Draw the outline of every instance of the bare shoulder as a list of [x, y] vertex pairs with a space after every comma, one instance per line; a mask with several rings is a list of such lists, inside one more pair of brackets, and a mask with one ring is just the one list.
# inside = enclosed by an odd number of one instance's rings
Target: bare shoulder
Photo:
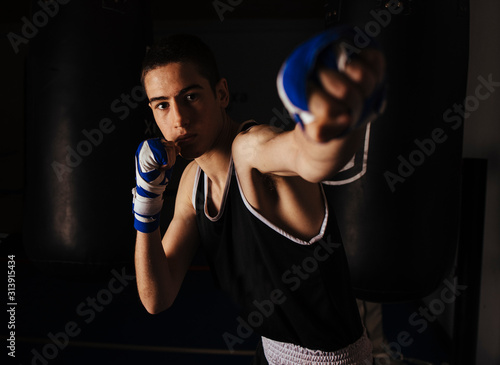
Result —
[[183, 185], [184, 185], [190, 181], [194, 183], [194, 179], [197, 172], [199, 166], [195, 160], [193, 160], [186, 166], [181, 177], [180, 184], [180, 188], [182, 184]]
[[250, 144], [261, 144], [266, 142], [273, 138], [277, 135], [284, 132], [280, 129], [269, 125], [264, 125], [255, 125], [250, 128], [239, 133], [236, 137], [233, 143], [233, 152], [240, 152], [246, 148]]
[[180, 207], [188, 208], [192, 208], [194, 213], [194, 209], [192, 205], [192, 194], [194, 187], [195, 178], [197, 173], [198, 165], [195, 161], [191, 161], [185, 168], [183, 172], [180, 180], [178, 189], [177, 193], [176, 206], [176, 210]]
[[285, 132], [281, 129], [267, 125], [256, 125], [248, 129], [239, 133], [234, 140], [232, 147], [232, 152], [235, 165], [241, 167], [258, 168], [258, 164], [255, 163], [261, 158], [263, 147], [277, 136]]

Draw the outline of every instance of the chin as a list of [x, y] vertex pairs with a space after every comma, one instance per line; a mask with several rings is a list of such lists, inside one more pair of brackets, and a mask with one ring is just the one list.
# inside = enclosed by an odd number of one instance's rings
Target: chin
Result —
[[187, 160], [192, 160], [201, 156], [201, 154], [189, 151], [185, 151], [187, 152], [181, 152], [179, 155], [183, 158]]

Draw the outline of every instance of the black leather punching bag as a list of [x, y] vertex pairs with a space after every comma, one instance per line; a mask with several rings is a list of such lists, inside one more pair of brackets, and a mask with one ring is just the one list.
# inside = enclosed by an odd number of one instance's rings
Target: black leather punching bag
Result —
[[462, 152], [463, 115], [468, 63], [468, 2], [459, 0], [427, 1], [363, 1], [342, 1], [340, 12], [330, 13], [339, 15], [339, 23], [356, 24], [359, 35], [356, 46], [362, 50], [365, 35], [373, 36], [384, 50], [387, 61], [387, 106], [384, 115], [370, 126], [363, 150], [357, 152], [355, 162], [338, 175], [329, 192], [336, 203], [335, 207], [346, 248], [356, 295], [360, 298], [371, 301], [404, 301], [423, 297], [437, 288], [451, 268], [458, 238], [460, 189], [460, 171]]
[[139, 140], [137, 126], [144, 111], [146, 96], [140, 85], [140, 66], [150, 37], [149, 16], [145, 1], [134, 0], [122, 1], [84, 0], [49, 2], [50, 8], [43, 10], [38, 2], [32, 1], [33, 25], [38, 33], [30, 40], [27, 63], [26, 137], [26, 164], [27, 188], [24, 227], [24, 246], [29, 258], [50, 272], [70, 277], [96, 277], [109, 272], [110, 268], [132, 263], [135, 234], [132, 225], [130, 186], [133, 186], [134, 172], [133, 156]]

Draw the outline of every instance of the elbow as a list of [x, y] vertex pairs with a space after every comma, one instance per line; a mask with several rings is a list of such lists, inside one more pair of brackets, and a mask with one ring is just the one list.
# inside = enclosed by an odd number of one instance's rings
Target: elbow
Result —
[[158, 304], [149, 304], [143, 303], [143, 304], [145, 308], [148, 313], [153, 315], [158, 314], [170, 308], [171, 306], [171, 304], [166, 305]]
[[173, 302], [173, 300], [167, 299], [162, 300], [146, 299], [142, 299], [141, 297], [141, 301], [144, 307], [148, 313], [153, 315], [158, 314], [168, 309], [172, 306]]
[[148, 305], [144, 305], [145, 308], [148, 313], [152, 315], [155, 315], [160, 313], [167, 309], [168, 308], [161, 308], [157, 306]]

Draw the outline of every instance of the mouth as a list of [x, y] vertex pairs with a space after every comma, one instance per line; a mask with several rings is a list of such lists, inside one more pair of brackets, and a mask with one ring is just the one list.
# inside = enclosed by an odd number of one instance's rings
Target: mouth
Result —
[[175, 141], [176, 144], [180, 144], [187, 143], [191, 142], [196, 136], [196, 134], [188, 133], [186, 134], [180, 135]]

